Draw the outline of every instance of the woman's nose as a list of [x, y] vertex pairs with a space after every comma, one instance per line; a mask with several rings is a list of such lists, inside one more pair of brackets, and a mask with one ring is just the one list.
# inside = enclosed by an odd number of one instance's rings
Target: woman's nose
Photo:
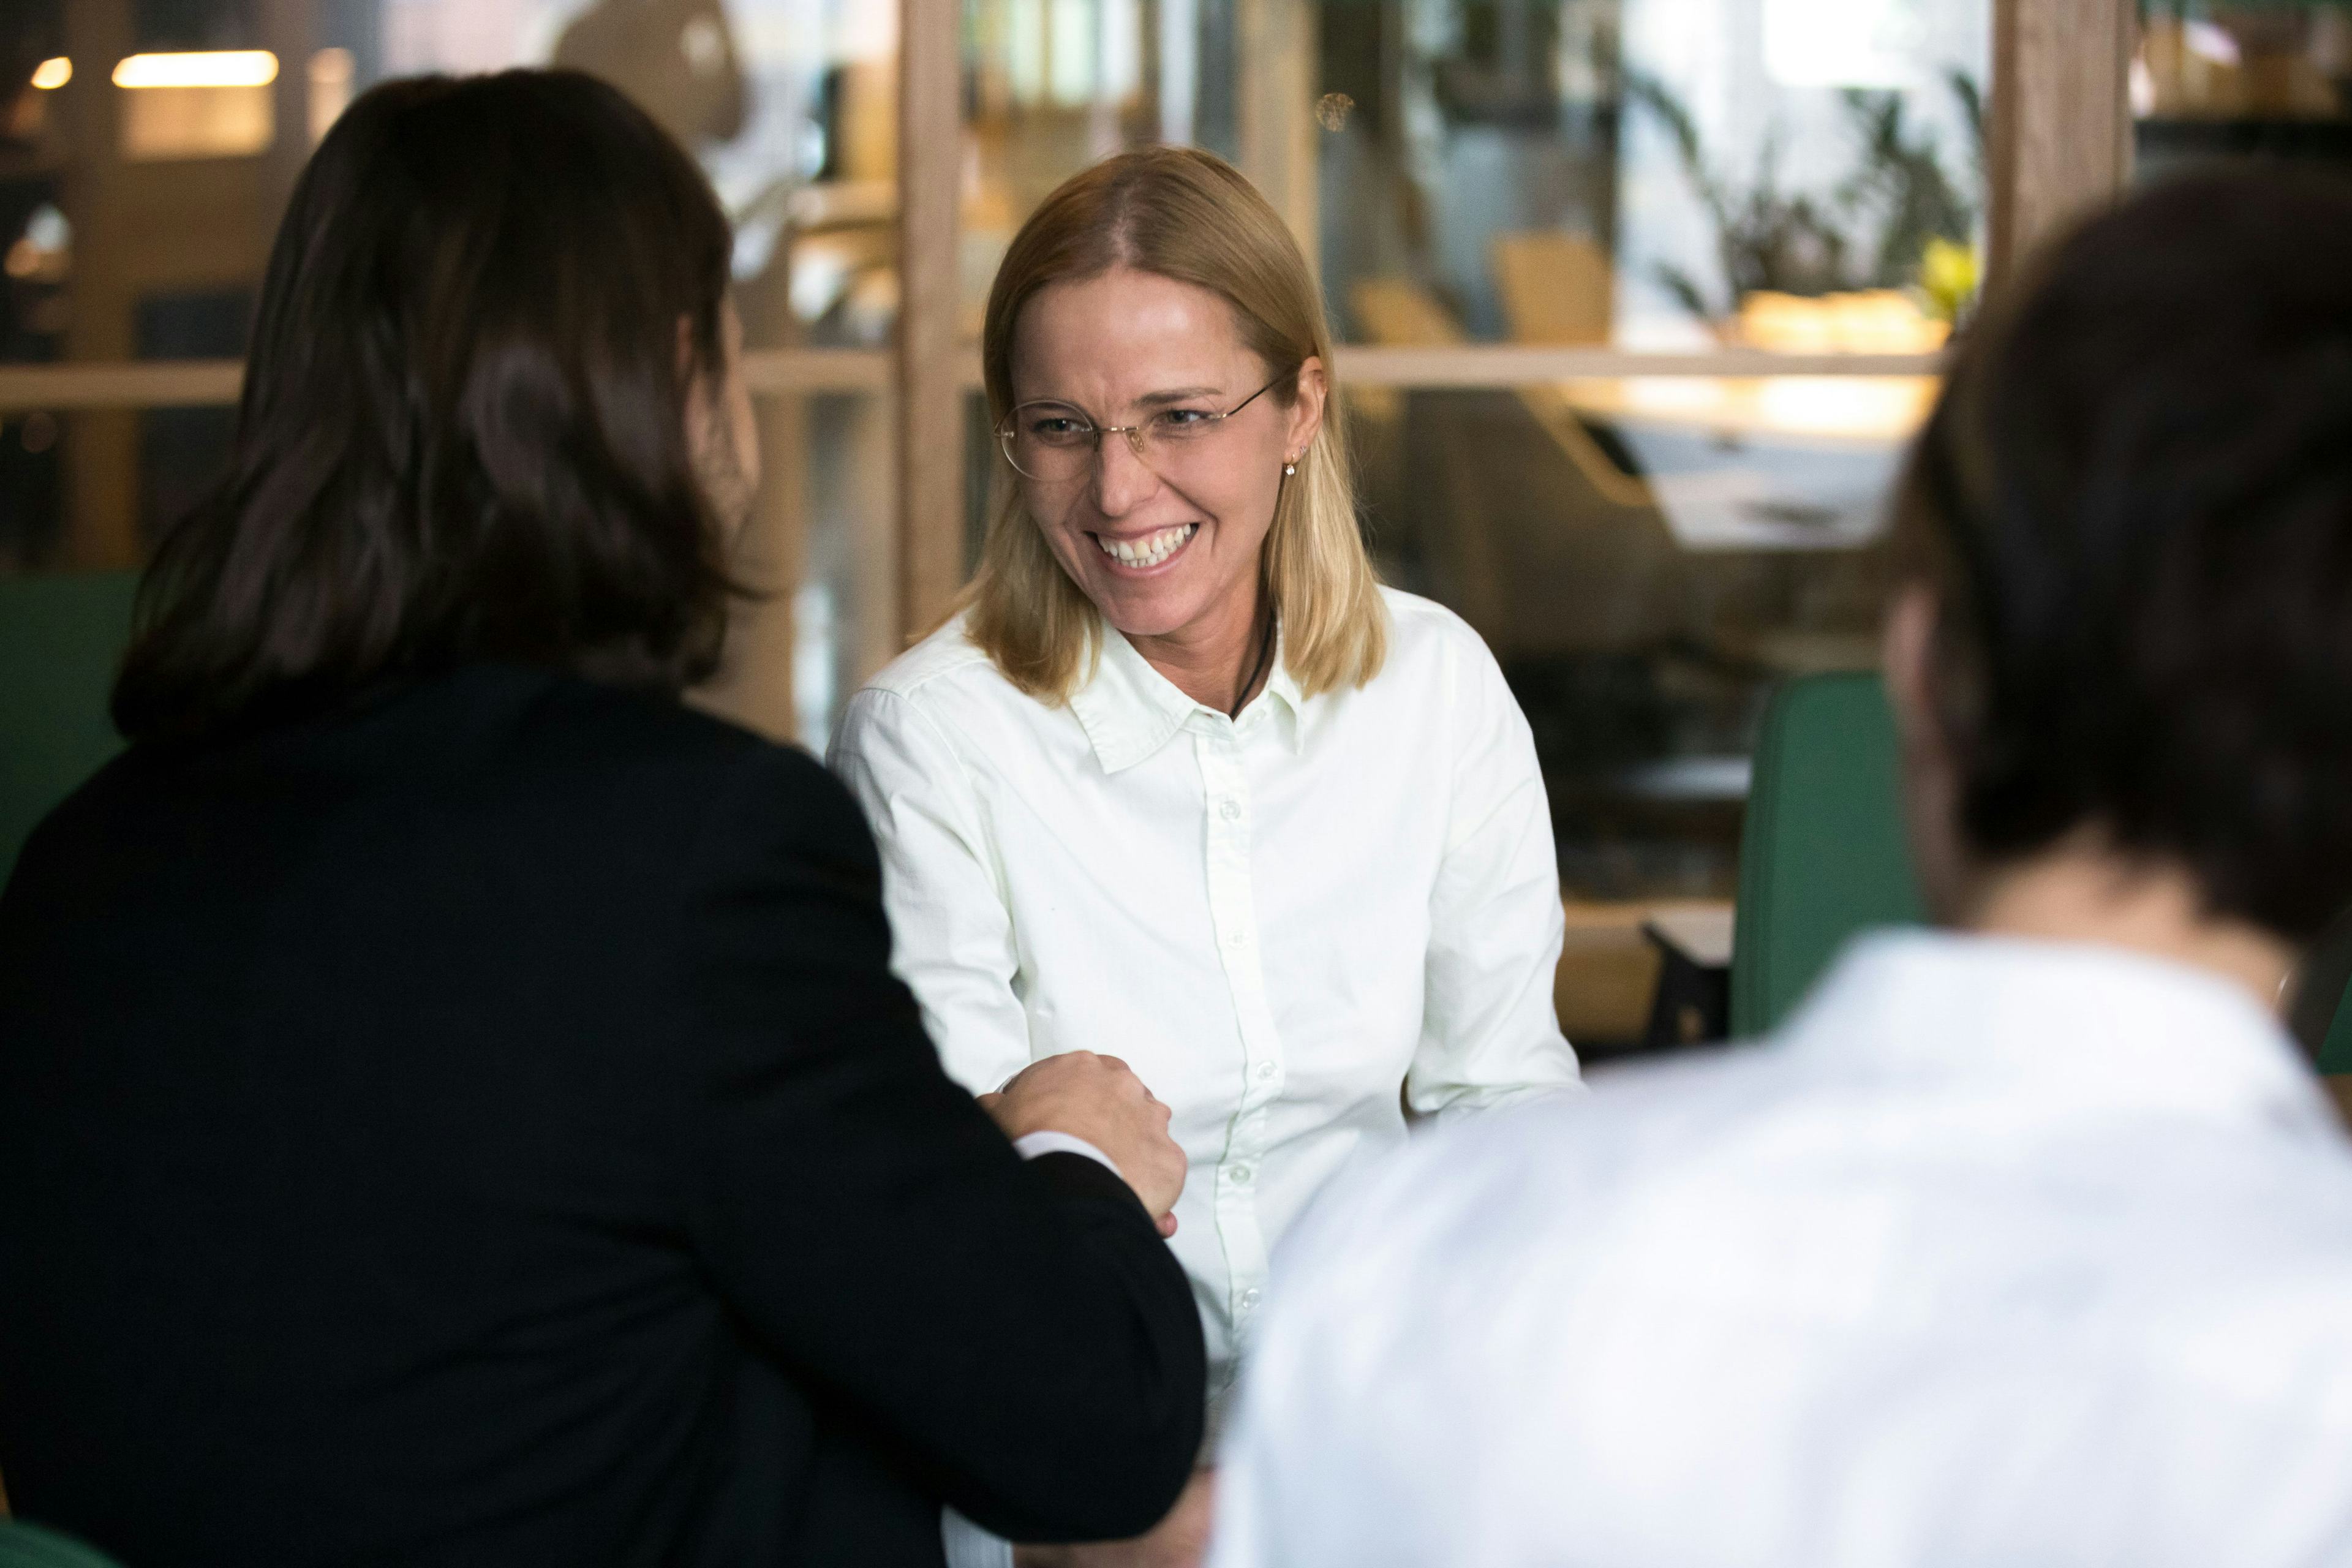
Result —
[[1160, 485], [1160, 479], [1142, 459], [1130, 434], [1106, 432], [1102, 436], [1096, 468], [1097, 504], [1106, 517], [1117, 518], [1150, 499]]

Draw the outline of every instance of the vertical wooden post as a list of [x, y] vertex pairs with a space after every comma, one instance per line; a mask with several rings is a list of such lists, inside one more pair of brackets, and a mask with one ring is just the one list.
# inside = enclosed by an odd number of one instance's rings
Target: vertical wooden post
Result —
[[1993, 75], [1990, 106], [1990, 284], [1998, 288], [2038, 245], [2076, 217], [2114, 199], [2129, 176], [2131, 122], [2126, 81], [2135, 18], [2133, 0], [1996, 0]]
[[1305, 0], [1237, 0], [1237, 110], [1240, 166], [1293, 230], [1311, 270], [1319, 274], [1319, 217], [1317, 145], [1318, 14]]
[[901, 0], [898, 97], [901, 293], [897, 342], [897, 401], [901, 631], [909, 636], [923, 631], [946, 612], [963, 577], [963, 408], [956, 362], [960, 279], [957, 251], [958, 191], [961, 142], [960, 0]]
[[[133, 263], [141, 249], [142, 216], [125, 198], [120, 156], [120, 92], [110, 80], [114, 63], [131, 51], [133, 30], [130, 0], [93, 0], [65, 7], [65, 41], [75, 76], [56, 96], [66, 121], [65, 209], [72, 226], [75, 259], [71, 323], [67, 333], [67, 358], [79, 362], [125, 361], [133, 353]], [[138, 420], [131, 412], [109, 410], [71, 416], [63, 462], [67, 532], [62, 543], [62, 564], [81, 570], [137, 565], [142, 553], [138, 530]]]

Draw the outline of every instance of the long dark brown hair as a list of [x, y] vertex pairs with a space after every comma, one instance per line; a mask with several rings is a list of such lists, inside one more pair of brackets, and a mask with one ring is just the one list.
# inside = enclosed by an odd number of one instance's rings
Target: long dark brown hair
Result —
[[331, 703], [357, 690], [481, 658], [551, 665], [619, 682], [680, 688], [716, 664], [730, 594], [720, 523], [698, 483], [686, 425], [691, 386], [724, 367], [720, 329], [731, 239], [726, 218], [692, 160], [615, 89], [577, 72], [515, 71], [489, 77], [391, 81], [356, 100], [327, 136], [298, 184], [268, 262], [228, 477], [164, 539], [141, 591], [137, 631], [113, 696], [116, 723], [131, 737], [184, 734]]

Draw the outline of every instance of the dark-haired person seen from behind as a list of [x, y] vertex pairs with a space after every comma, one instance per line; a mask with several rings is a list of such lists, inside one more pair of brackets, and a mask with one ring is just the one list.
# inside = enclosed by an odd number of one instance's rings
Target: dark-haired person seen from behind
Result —
[[1918, 870], [1944, 931], [1874, 934], [1849, 952], [1776, 1040], [1717, 1059], [1654, 1068], [1412, 1150], [1308, 1223], [1276, 1286], [1223, 1478], [1214, 1568], [1517, 1568], [1575, 1563], [1622, 1568], [1976, 1568], [1995, 1563], [2252, 1568], [2352, 1562], [2352, 1148], [2276, 1013], [2300, 949], [2352, 900], [2352, 191], [2277, 176], [2217, 177], [2158, 189], [2068, 238], [1969, 336], [1914, 457], [1896, 514], [1907, 563], [1884, 643]]
[[294, 194], [267, 277], [230, 481], [162, 546], [115, 702], [132, 745], [35, 833], [0, 903], [0, 1470], [20, 1515], [77, 1532], [135, 1567], [177, 1565], [936, 1563], [942, 1503], [1021, 1540], [1117, 1538], [1152, 1526], [1190, 1475], [1201, 1433], [1204, 1352], [1188, 1286], [1161, 1237], [1185, 1168], [1160, 1108], [1115, 1058], [1079, 1053], [1039, 1065], [982, 1110], [942, 1075], [912, 1000], [891, 975], [874, 850], [854, 805], [813, 760], [688, 710], [677, 698], [717, 658], [730, 590], [723, 558], [757, 474], [727, 286], [728, 226], [691, 162], [612, 89], [562, 72], [388, 84], [351, 107]]

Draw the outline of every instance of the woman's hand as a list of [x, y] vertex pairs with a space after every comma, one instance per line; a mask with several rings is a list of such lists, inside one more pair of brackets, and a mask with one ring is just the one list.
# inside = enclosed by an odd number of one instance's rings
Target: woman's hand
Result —
[[1204, 1557], [1213, 1515], [1214, 1469], [1196, 1469], [1171, 1512], [1147, 1535], [1125, 1541], [1049, 1546], [1016, 1546], [1013, 1554], [1015, 1568], [1197, 1568]]
[[1050, 1057], [1025, 1068], [996, 1093], [981, 1096], [979, 1102], [1011, 1140], [1039, 1131], [1056, 1131], [1090, 1142], [1114, 1163], [1167, 1237], [1177, 1228], [1171, 1210], [1183, 1187], [1188, 1163], [1182, 1150], [1168, 1134], [1171, 1110], [1155, 1099], [1126, 1063], [1115, 1058], [1076, 1050]]

